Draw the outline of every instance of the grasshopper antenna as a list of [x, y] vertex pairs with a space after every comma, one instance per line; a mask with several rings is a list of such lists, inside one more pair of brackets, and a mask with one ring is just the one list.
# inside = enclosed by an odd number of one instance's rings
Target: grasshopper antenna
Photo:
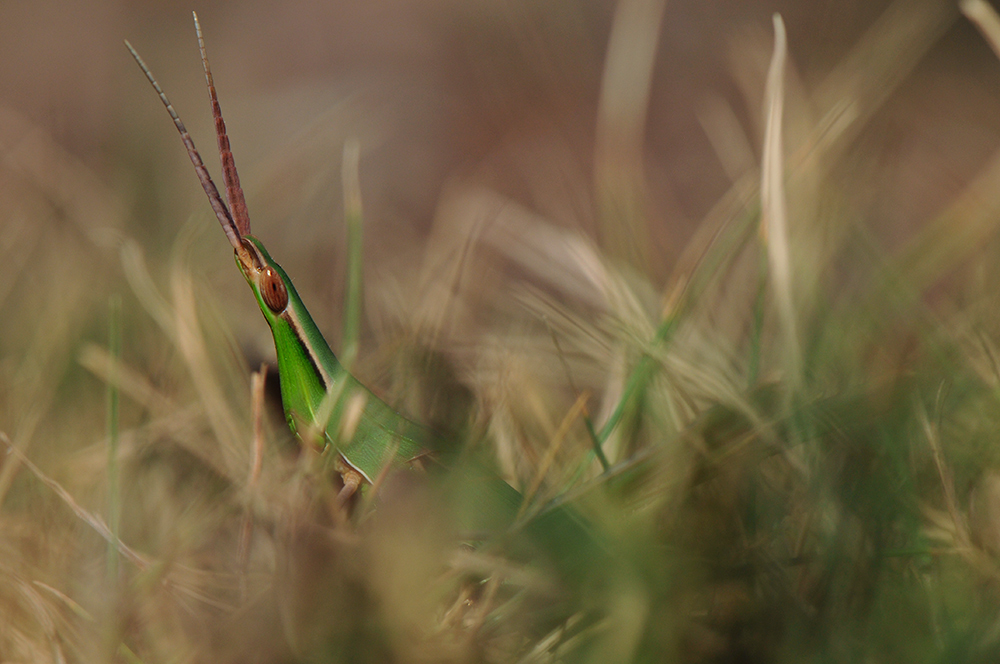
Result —
[[241, 235], [245, 235], [250, 233], [249, 215], [243, 191], [241, 187], [235, 163], [216, 91], [199, 20], [196, 12], [192, 12], [204, 71], [212, 108], [212, 112], [216, 130], [219, 152], [229, 208], [233, 219]]
[[[242, 242], [243, 232], [230, 213], [208, 171], [186, 127], [168, 99], [147, 65], [127, 39], [125, 44], [131, 54], [160, 98], [179, 133], [199, 180], [222, 227], [233, 248], [240, 256], [249, 258], [248, 251]], [[247, 221], [247, 233], [249, 229]]]

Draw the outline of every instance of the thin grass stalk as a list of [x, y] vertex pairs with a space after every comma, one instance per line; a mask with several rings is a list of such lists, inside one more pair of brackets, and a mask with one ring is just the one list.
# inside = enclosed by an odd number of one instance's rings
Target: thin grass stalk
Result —
[[241, 597], [245, 600], [248, 595], [247, 572], [249, 563], [253, 533], [253, 502], [262, 468], [264, 443], [263, 428], [264, 400], [264, 389], [267, 373], [267, 364], [262, 364], [260, 370], [251, 374], [251, 405], [253, 429], [253, 444], [247, 483], [247, 496], [242, 520], [238, 552]]
[[120, 493], [120, 470], [118, 461], [119, 439], [119, 390], [117, 377], [121, 351], [121, 329], [122, 301], [120, 295], [114, 293], [109, 299], [109, 334], [110, 378], [107, 382], [107, 417], [108, 453], [108, 517], [110, 533], [107, 549], [107, 572], [109, 583], [117, 585], [120, 558], [118, 549], [121, 512]]
[[[587, 408], [585, 399], [581, 412], [581, 416], [595, 455], [602, 468], [602, 472], [607, 472], [610, 468], [610, 464], [604, 451]], [[583, 393], [574, 384], [573, 377], [557, 336], [551, 326], [547, 317], [542, 316], [546, 325], [571, 388], [579, 401]]]
[[767, 261], [763, 251], [760, 255], [758, 274], [758, 285], [752, 312], [751, 325], [749, 333], [749, 344], [747, 378], [747, 385], [750, 390], [756, 385], [759, 375], [763, 329], [766, 300], [767, 284]]
[[[350, 370], [358, 354], [363, 266], [363, 220], [359, 176], [360, 145], [356, 139], [349, 139], [344, 146], [342, 166], [347, 250], [347, 278], [344, 308], [344, 329], [340, 361], [346, 372]], [[317, 441], [321, 440], [330, 422], [340, 423], [345, 405], [342, 398], [346, 384], [346, 373], [334, 378], [316, 412], [316, 420], [308, 430], [305, 439]]]
[[[631, 373], [617, 405], [598, 433], [597, 438], [601, 446], [605, 443], [626, 414], [630, 406], [634, 406], [643, 396], [645, 388], [659, 366], [659, 361], [648, 353], [642, 356]], [[679, 309], [670, 314], [658, 329], [651, 345], [652, 349], [658, 349], [665, 345], [673, 336], [677, 329], [682, 318], [681, 313]]]
[[342, 177], [347, 249], [347, 276], [344, 309], [344, 326], [341, 361], [346, 370], [350, 370], [356, 358], [359, 347], [359, 334], [361, 311], [363, 264], [363, 226], [362, 203], [359, 176], [360, 145], [356, 139], [350, 139], [345, 144], [343, 151]]

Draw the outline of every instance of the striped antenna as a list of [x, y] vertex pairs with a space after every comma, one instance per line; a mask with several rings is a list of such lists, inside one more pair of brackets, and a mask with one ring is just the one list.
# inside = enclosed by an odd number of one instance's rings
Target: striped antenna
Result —
[[224, 181], [230, 210], [237, 227], [242, 235], [250, 234], [250, 225], [248, 212], [243, 191], [240, 185], [239, 179], [213, 79], [200, 24], [196, 12], [192, 12], [204, 71], [212, 108]]
[[242, 236], [249, 231], [248, 222], [246, 233], [234, 221], [207, 169], [187, 129], [147, 65], [127, 39], [125, 45], [160, 98], [179, 133], [201, 184], [220, 223], [232, 246], [241, 257], [249, 255], [242, 243]]

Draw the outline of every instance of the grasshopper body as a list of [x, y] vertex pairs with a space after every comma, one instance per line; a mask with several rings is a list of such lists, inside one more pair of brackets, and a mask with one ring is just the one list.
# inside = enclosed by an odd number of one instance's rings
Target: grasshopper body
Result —
[[[283, 405], [288, 425], [306, 444], [315, 443], [339, 455], [338, 469], [344, 480], [341, 504], [356, 490], [373, 483], [384, 470], [421, 465], [426, 458], [444, 461], [439, 440], [430, 430], [396, 412], [345, 370], [318, 329], [285, 271], [271, 258], [261, 241], [250, 234], [249, 218], [213, 80], [197, 15], [195, 23], [215, 124], [228, 204], [223, 201], [185, 126], [143, 60], [126, 40], [126, 46], [156, 91], [179, 132], [200, 181], [233, 249], [237, 264], [253, 292], [262, 313], [272, 331], [278, 363]], [[577, 542], [592, 542], [583, 519], [563, 507], [545, 511], [528, 520], [517, 520], [523, 509], [521, 495], [500, 477], [474, 462], [462, 464], [448, 481], [463, 504], [452, 507], [462, 530], [493, 536], [503, 533], [526, 532], [531, 540], [559, 558], [587, 558], [588, 545], [576, 551]]]

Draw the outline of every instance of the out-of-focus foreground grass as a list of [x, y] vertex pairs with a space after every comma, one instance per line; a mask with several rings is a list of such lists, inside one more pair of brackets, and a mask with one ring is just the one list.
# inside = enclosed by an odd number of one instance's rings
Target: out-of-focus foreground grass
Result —
[[[369, 661], [988, 662], [1000, 659], [1000, 316], [997, 224], [1000, 213], [1000, 65], [989, 50], [1000, 29], [989, 8], [920, 0], [834, 9], [783, 7], [789, 47], [783, 65], [766, 8], [625, 0], [570, 7], [514, 3], [367, 3], [364, 10], [257, 6], [269, 29], [216, 7], [201, 14], [256, 233], [288, 271], [335, 349], [339, 349], [344, 264], [340, 164], [344, 141], [359, 139], [366, 226], [364, 321], [356, 373], [393, 404], [416, 418], [461, 429], [534, 504], [562, 500], [587, 520], [603, 553], [583, 561], [466, 548], [425, 499], [427, 478], [403, 474], [361, 501], [350, 524], [330, 515], [331, 479], [290, 437], [273, 396], [252, 407], [251, 371], [274, 358], [270, 339], [162, 108], [122, 50], [98, 102], [120, 126], [62, 118], [59, 92], [40, 102], [38, 90], [85, 89], [88, 79], [0, 74], [31, 93], [0, 108], [0, 661]], [[150, 5], [104, 27], [111, 42], [128, 36], [158, 75], [214, 169], [214, 146], [192, 29]], [[269, 93], [233, 93], [237, 80], [266, 65], [280, 72]], [[337, 75], [300, 71], [297, 62], [339, 62]], [[605, 473], [593, 456], [589, 420], [612, 467]], [[39, 56], [21, 48], [14, 60], [27, 71]], [[336, 18], [327, 42], [315, 34]]]

